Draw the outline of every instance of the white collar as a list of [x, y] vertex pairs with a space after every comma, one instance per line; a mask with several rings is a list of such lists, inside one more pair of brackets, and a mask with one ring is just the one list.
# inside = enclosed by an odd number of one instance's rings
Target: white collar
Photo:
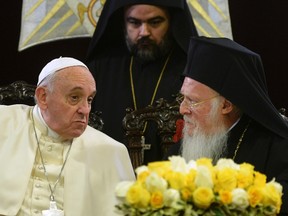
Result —
[[235, 123], [229, 128], [228, 132], [230, 132], [238, 123], [240, 121], [241, 117], [239, 117]]
[[43, 130], [44, 128], [43, 132], [45, 132], [45, 136], [46, 135], [53, 138], [54, 139], [59, 139], [60, 137], [60, 135], [54, 131], [48, 126], [43, 117], [41, 113], [41, 111], [38, 105], [35, 105], [35, 108], [33, 110], [33, 114], [34, 118], [38, 120], [39, 125]]

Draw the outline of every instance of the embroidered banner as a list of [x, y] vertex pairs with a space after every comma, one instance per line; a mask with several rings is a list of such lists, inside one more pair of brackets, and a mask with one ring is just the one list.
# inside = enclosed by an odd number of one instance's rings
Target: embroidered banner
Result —
[[[23, 0], [20, 39], [18, 49], [20, 51], [32, 46], [42, 43], [56, 40], [79, 37], [92, 37], [95, 28], [102, 9], [105, 2], [105, 0]], [[228, 0], [187, 0], [191, 10], [196, 27], [200, 35], [211, 36], [224, 36], [232, 39], [232, 35], [228, 5]]]

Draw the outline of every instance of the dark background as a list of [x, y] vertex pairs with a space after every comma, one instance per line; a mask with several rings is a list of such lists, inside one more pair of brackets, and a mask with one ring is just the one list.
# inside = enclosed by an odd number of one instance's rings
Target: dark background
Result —
[[[229, 5], [233, 37], [235, 41], [260, 54], [262, 58], [266, 74], [269, 93], [273, 103], [277, 108], [284, 107], [288, 108], [288, 84], [288, 56], [285, 51], [288, 50], [288, 35], [287, 18], [288, 0], [270, 0], [265, 1], [261, 0], [229, 0]], [[9, 1], [1, 1], [1, 12], [0, 17], [1, 27], [0, 40], [2, 44], [0, 61], [1, 65], [0, 80], [0, 85], [5, 85], [17, 80], [24, 80], [32, 84], [37, 82], [37, 77], [42, 67], [52, 59], [61, 56], [71, 56], [83, 61], [86, 53], [90, 38], [83, 38], [63, 40], [42, 44], [28, 48], [18, 53], [18, 44], [20, 32], [22, 0], [11, 0]]]

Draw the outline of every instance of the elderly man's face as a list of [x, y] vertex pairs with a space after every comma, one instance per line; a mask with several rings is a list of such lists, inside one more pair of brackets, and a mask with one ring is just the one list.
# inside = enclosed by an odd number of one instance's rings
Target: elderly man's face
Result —
[[96, 92], [96, 87], [94, 79], [91, 74], [86, 68], [78, 66], [72, 66], [64, 69], [56, 74], [52, 92], [46, 87], [43, 88], [44, 94], [38, 98], [40, 108], [44, 119], [49, 127], [65, 139], [69, 139], [80, 136], [86, 128], [88, 123], [89, 115], [91, 108], [91, 104]]
[[169, 20], [170, 19], [168, 11], [166, 9], [151, 5], [133, 5], [126, 9], [124, 15], [126, 34], [126, 39], [127, 45], [131, 52], [137, 56], [146, 60], [153, 60], [169, 50], [171, 45], [168, 38]]
[[181, 90], [182, 95], [183, 93], [184, 99], [180, 106], [180, 112], [185, 118], [185, 125], [187, 129], [188, 134], [192, 135], [193, 131], [196, 127], [200, 127], [203, 132], [207, 134], [214, 133], [217, 129], [217, 125], [215, 125], [215, 121], [211, 121], [212, 117], [216, 119], [222, 120], [221, 107], [221, 103], [215, 108], [213, 110], [214, 113], [211, 113], [212, 105], [213, 100], [220, 100], [221, 96], [216, 92], [207, 86], [199, 82], [188, 77], [187, 76], [184, 80]]
[[225, 150], [228, 136], [227, 131], [227, 125], [225, 125], [224, 115], [222, 112], [222, 108], [224, 104], [224, 98], [208, 87], [190, 78], [186, 77], [182, 87], [181, 92], [184, 96], [184, 99], [180, 107], [180, 111], [184, 116], [185, 123], [183, 136], [182, 149], [182, 156], [188, 161], [192, 159], [195, 160], [202, 157], [207, 157], [211, 158], [215, 161], [217, 161]]

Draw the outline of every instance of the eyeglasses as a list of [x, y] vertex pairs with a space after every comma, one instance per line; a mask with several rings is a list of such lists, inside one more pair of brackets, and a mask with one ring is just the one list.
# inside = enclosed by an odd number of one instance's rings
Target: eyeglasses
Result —
[[[184, 98], [184, 97], [183, 95], [180, 99], [179, 97], [178, 102], [181, 102], [181, 105], [183, 105], [189, 108], [189, 110], [194, 110], [200, 105], [206, 102], [219, 96], [220, 96], [219, 94], [214, 96], [213, 96], [198, 102], [192, 101], [190, 101]], [[182, 100], [183, 101], [179, 101], [181, 98]]]

